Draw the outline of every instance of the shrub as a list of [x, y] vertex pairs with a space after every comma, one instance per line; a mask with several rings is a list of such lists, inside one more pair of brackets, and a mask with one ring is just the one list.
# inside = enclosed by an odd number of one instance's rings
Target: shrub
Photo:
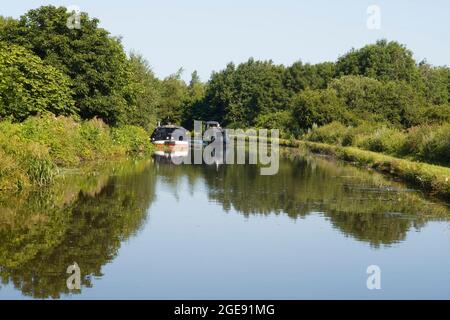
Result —
[[450, 165], [450, 124], [446, 124], [441, 126], [435, 125], [431, 126], [429, 125], [411, 128], [408, 132], [407, 138], [404, 145], [403, 152], [405, 154], [410, 155], [417, 159], [424, 161], [438, 163], [445, 165]]
[[319, 127], [313, 128], [307, 136], [307, 140], [318, 142], [333, 144], [341, 144], [349, 129], [345, 126], [338, 122], [332, 122], [332, 123]]
[[386, 127], [382, 127], [375, 130], [375, 132], [358, 142], [357, 146], [367, 150], [384, 153], [391, 154], [396, 154], [402, 149], [404, 142], [406, 138], [404, 133], [397, 129], [393, 129]]
[[52, 183], [58, 167], [73, 167], [85, 161], [108, 159], [113, 157], [129, 155], [137, 155], [149, 152], [151, 148], [148, 135], [143, 128], [132, 126], [126, 126], [112, 129], [98, 119], [94, 119], [87, 121], [79, 122], [72, 118], [62, 117], [56, 117], [50, 113], [39, 117], [32, 117], [21, 123], [11, 123], [11, 121], [0, 121], [0, 190], [7, 189], [19, 190], [29, 185], [42, 186]]
[[136, 155], [149, 152], [150, 151], [149, 136], [145, 130], [139, 127], [127, 125], [119, 128], [112, 129], [112, 138], [114, 143], [124, 148], [124, 152], [129, 155]]

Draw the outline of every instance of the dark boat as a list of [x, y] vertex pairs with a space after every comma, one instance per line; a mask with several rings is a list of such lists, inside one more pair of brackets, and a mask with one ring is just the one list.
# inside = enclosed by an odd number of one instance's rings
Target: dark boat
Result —
[[180, 126], [170, 125], [166, 125], [162, 126], [158, 126], [151, 135], [150, 140], [156, 147], [157, 151], [171, 152], [178, 151], [183, 151], [188, 150], [189, 146], [188, 139], [188, 131], [184, 128]]

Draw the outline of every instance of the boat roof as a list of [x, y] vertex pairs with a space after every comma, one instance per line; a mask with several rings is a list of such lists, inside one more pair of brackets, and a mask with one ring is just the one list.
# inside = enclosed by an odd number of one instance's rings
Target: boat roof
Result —
[[185, 128], [181, 126], [171, 125], [161, 125], [163, 126], [158, 126], [155, 130], [164, 128], [175, 129], [188, 130], [186, 129]]

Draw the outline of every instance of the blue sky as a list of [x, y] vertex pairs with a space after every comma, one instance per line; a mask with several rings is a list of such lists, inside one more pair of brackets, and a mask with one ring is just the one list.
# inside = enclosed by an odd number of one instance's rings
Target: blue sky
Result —
[[[421, 0], [390, 0], [384, 1], [348, 0], [334, 1], [319, 0], [311, 1], [277, 0], [232, 0], [222, 1], [192, 0], [188, 1], [174, 0], [158, 1], [130, 0], [126, 1], [86, 0], [54, 1], [2, 1], [0, 15], [18, 17], [29, 9], [46, 4], [76, 6], [101, 20], [101, 25], [115, 35], [123, 36], [123, 43], [127, 51], [132, 49], [144, 55], [149, 61], [157, 76], [164, 77], [175, 72], [181, 67], [185, 68], [184, 78], [189, 80], [191, 71], [198, 70], [202, 80], [207, 80], [213, 70], [222, 70], [229, 61], [237, 63], [245, 61], [250, 57], [258, 59], [272, 59], [275, 63], [290, 64], [298, 60], [314, 63], [334, 60], [353, 47], [357, 48], [382, 38], [399, 41], [413, 51], [417, 60], [425, 59], [435, 65], [450, 65], [450, 0], [425, 1]], [[381, 30], [369, 30], [365, 24], [369, 16], [366, 11], [369, 5], [378, 5], [381, 10]]]

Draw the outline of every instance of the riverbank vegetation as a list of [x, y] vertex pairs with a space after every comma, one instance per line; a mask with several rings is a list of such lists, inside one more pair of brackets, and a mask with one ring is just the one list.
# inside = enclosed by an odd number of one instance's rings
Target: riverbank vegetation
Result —
[[302, 137], [306, 140], [340, 146], [349, 146], [402, 158], [450, 167], [450, 123], [439, 125], [424, 125], [403, 129], [390, 126], [367, 123], [356, 127], [350, 126], [345, 126], [338, 122], [334, 122], [320, 127], [315, 127]]
[[[313, 64], [298, 61], [288, 66], [276, 64], [272, 61], [259, 61], [252, 58], [240, 64], [229, 63], [224, 69], [213, 72], [208, 82], [202, 82], [196, 71], [192, 73], [190, 81], [183, 81], [183, 68], [163, 79], [156, 78], [148, 62], [137, 52], [126, 53], [120, 39], [99, 26], [99, 20], [81, 12], [79, 28], [69, 28], [66, 23], [73, 13], [63, 7], [45, 6], [29, 11], [18, 19], [0, 17], [0, 119], [1, 123], [0, 162], [4, 178], [17, 164], [12, 165], [8, 157], [14, 157], [8, 147], [9, 141], [34, 144], [18, 148], [24, 153], [37, 153], [32, 158], [49, 158], [49, 163], [58, 166], [75, 166], [82, 161], [118, 154], [127, 154], [150, 148], [143, 142], [144, 132], [150, 133], [159, 121], [177, 123], [191, 130], [194, 120], [217, 120], [225, 127], [280, 129], [283, 138], [300, 139], [329, 144], [339, 147], [354, 147], [410, 160], [449, 166], [450, 134], [450, 69], [446, 66], [433, 66], [425, 61], [416, 61], [411, 51], [403, 45], [394, 41], [382, 40], [345, 53], [336, 60]], [[31, 163], [22, 161], [23, 174], [31, 181], [46, 182], [43, 168], [36, 169], [26, 168]], [[38, 122], [42, 132], [33, 134], [40, 138], [20, 137], [18, 128], [30, 126]], [[102, 132], [92, 144], [90, 134], [81, 134], [93, 127]], [[10, 185], [20, 186], [16, 179], [2, 178]], [[57, 131], [67, 139], [52, 140]], [[67, 121], [77, 128], [72, 135]], [[118, 141], [122, 141], [121, 152], [116, 151]]]
[[133, 126], [109, 127], [103, 121], [96, 119], [81, 121], [77, 121], [69, 117], [47, 115], [39, 117], [31, 117], [21, 123], [14, 123], [10, 121], [0, 121], [0, 190], [19, 190], [31, 186], [42, 186], [50, 184], [60, 168], [66, 168], [75, 167], [87, 161], [95, 161], [108, 160], [121, 157], [145, 154], [149, 152], [148, 135], [144, 129]]
[[379, 171], [399, 178], [439, 198], [450, 200], [450, 168], [398, 158], [370, 151], [360, 149], [353, 147], [346, 147], [307, 141], [300, 141], [295, 144], [297, 146], [305, 146], [312, 152], [330, 155], [336, 158]]

